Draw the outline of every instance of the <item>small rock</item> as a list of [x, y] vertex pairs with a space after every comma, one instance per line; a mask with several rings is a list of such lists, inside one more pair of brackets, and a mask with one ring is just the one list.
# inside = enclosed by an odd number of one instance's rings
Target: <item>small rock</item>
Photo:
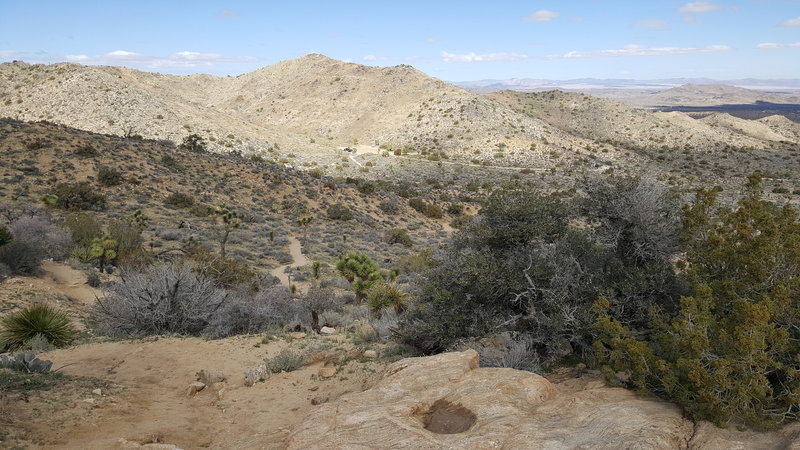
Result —
[[378, 357], [378, 355], [376, 351], [374, 350], [367, 350], [363, 352], [363, 357], [373, 359]]
[[318, 396], [311, 399], [311, 404], [316, 406], [321, 404], [326, 403], [329, 401], [329, 397], [327, 397]]
[[188, 386], [187, 391], [187, 397], [193, 397], [197, 392], [201, 391], [205, 388], [205, 384], [201, 382], [193, 382]]
[[206, 385], [210, 385], [219, 382], [225, 381], [226, 377], [223, 373], [204, 369], [196, 373], [196, 380]]
[[319, 386], [316, 386], [309, 388], [309, 391], [317, 391], [319, 388]]
[[88, 399], [84, 399], [83, 402], [91, 404], [93, 404], [95, 403], [95, 399], [93, 398], [86, 398]]
[[245, 387], [251, 387], [257, 382], [263, 381], [269, 378], [270, 372], [268, 368], [264, 365], [261, 365], [248, 370], [246, 373], [245, 371], [244, 382]]
[[336, 368], [334, 367], [321, 367], [318, 372], [318, 376], [322, 378], [328, 378], [333, 377], [336, 373]]
[[289, 335], [292, 339], [301, 339], [306, 337], [306, 333], [304, 332], [290, 332]]
[[95, 388], [97, 389], [93, 389], [92, 392], [94, 395], [98, 395], [98, 396], [102, 395], [102, 390], [99, 388]]
[[334, 328], [325, 326], [320, 329], [320, 334], [325, 335], [331, 335], [335, 333], [336, 331]]

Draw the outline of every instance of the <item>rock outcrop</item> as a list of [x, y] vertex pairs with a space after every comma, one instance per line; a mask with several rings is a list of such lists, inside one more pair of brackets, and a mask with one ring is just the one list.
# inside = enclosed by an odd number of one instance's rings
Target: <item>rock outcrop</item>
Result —
[[703, 448], [784, 448], [791, 447], [798, 429], [787, 429], [781, 433], [759, 434], [722, 430], [708, 424], [698, 424], [683, 418], [679, 409], [670, 403], [639, 397], [627, 390], [607, 387], [597, 378], [586, 377], [555, 384], [534, 373], [502, 368], [479, 368], [479, 356], [473, 349], [464, 352], [401, 360], [390, 366], [382, 380], [369, 390], [344, 396], [335, 402], [323, 404], [307, 416], [291, 433], [286, 446], [291, 449], [315, 448], [324, 443], [325, 448], [369, 449], [373, 448], [456, 449], [525, 448], [548, 449], [600, 449], [637, 448], [658, 449]]

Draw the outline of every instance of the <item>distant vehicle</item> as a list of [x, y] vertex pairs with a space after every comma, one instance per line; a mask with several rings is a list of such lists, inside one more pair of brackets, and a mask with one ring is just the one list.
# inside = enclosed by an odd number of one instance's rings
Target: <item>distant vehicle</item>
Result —
[[356, 153], [356, 149], [348, 147], [346, 147], [343, 150], [346, 152]]

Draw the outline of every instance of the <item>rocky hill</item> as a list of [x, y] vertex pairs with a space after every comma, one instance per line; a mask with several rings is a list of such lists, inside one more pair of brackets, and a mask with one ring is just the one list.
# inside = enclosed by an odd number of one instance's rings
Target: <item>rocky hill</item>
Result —
[[462, 154], [491, 151], [499, 145], [529, 149], [536, 142], [539, 154], [551, 148], [573, 148], [575, 139], [533, 118], [519, 115], [503, 105], [430, 77], [408, 66], [375, 68], [333, 60], [324, 56], [312, 54], [299, 59], [281, 62], [238, 77], [216, 77], [205, 75], [178, 77], [114, 67], [61, 64], [46, 66], [15, 62], [0, 65], [0, 115], [25, 120], [48, 120], [91, 131], [114, 134], [139, 134], [145, 137], [178, 141], [190, 133], [197, 133], [213, 142], [212, 147], [219, 151], [236, 149], [248, 153], [257, 153], [269, 148], [290, 146], [293, 150], [312, 151], [358, 143], [382, 144], [387, 147], [409, 147], [418, 150], [442, 150]]
[[800, 96], [794, 95], [776, 95], [744, 88], [720, 84], [686, 84], [680, 86], [653, 93], [630, 97], [625, 100], [626, 104], [637, 106], [651, 107], [656, 106], [706, 106], [748, 104], [759, 102], [765, 102], [781, 104], [800, 104]]
[[693, 149], [721, 147], [744, 147], [767, 148], [779, 142], [797, 141], [795, 135], [788, 131], [794, 128], [779, 119], [761, 122], [739, 119], [726, 114], [715, 114], [699, 121], [680, 112], [662, 113], [628, 107], [616, 101], [589, 96], [585, 94], [551, 91], [536, 93], [524, 93], [513, 91], [503, 91], [488, 95], [497, 101], [508, 105], [517, 112], [535, 117], [555, 127], [586, 139], [619, 145], [631, 148], [670, 148]]

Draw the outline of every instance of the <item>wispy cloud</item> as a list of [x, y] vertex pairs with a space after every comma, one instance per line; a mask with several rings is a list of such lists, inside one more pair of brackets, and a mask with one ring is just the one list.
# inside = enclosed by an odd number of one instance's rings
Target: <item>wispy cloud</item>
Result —
[[166, 56], [149, 56], [123, 50], [118, 50], [101, 55], [90, 55], [82, 54], [64, 55], [67, 61], [93, 65], [118, 65], [122, 64], [142, 68], [151, 69], [174, 68], [188, 68], [212, 66], [218, 63], [252, 62], [257, 59], [250, 57], [234, 57], [213, 53], [205, 53], [186, 51], [174, 53]]
[[679, 11], [683, 13], [701, 13], [717, 11], [724, 9], [723, 6], [719, 5], [706, 1], [694, 1], [696, 2], [691, 2], [684, 5], [679, 8]]
[[532, 22], [548, 22], [556, 18], [560, 17], [560, 13], [548, 10], [539, 10], [525, 18], [525, 21]]
[[363, 57], [362, 60], [368, 62], [389, 62], [391, 61], [396, 62], [411, 63], [415, 62], [424, 61], [428, 59], [421, 56], [397, 57], [383, 56], [374, 55], [370, 54]]
[[664, 21], [658, 20], [642, 20], [635, 22], [634, 26], [648, 28], [661, 29], [665, 28], [668, 24]]
[[220, 14], [220, 16], [228, 18], [232, 18], [240, 16], [238, 14], [232, 11], [228, 10], [223, 10]]
[[779, 25], [782, 27], [800, 27], [800, 17], [789, 19]]
[[800, 42], [793, 43], [784, 44], [772, 43], [761, 43], [756, 46], [759, 50], [760, 49], [768, 50], [773, 49], [800, 48]]
[[606, 57], [623, 57], [646, 56], [675, 55], [722, 52], [732, 50], [729, 46], [723, 45], [715, 45], [703, 47], [651, 47], [640, 45], [632, 44], [619, 49], [591, 51], [573, 51], [559, 55], [553, 55], [546, 57], [549, 59], [572, 59], [583, 58]]
[[436, 44], [440, 42], [440, 40], [431, 38], [429, 38], [425, 40], [426, 43], [431, 44]]
[[500, 52], [502, 53], [477, 54], [473, 52], [465, 54], [455, 54], [442, 51], [441, 56], [442, 61], [447, 62], [491, 62], [514, 61], [528, 60], [529, 56], [524, 54]]

